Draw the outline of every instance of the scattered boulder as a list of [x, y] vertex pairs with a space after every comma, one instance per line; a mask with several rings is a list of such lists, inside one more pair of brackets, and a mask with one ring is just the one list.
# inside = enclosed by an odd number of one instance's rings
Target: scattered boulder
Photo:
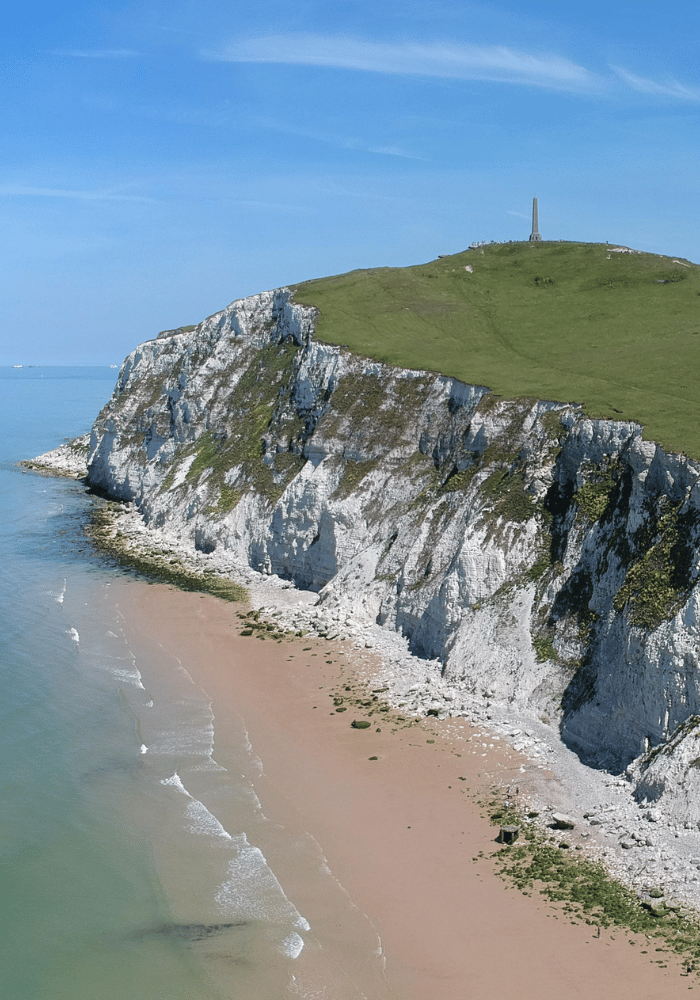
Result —
[[553, 818], [553, 824], [556, 829], [567, 830], [571, 830], [575, 828], [575, 822], [572, 818], [565, 814], [559, 813], [553, 813], [552, 820]]
[[642, 906], [649, 911], [655, 916], [663, 916], [669, 911], [663, 899], [647, 899], [642, 902]]

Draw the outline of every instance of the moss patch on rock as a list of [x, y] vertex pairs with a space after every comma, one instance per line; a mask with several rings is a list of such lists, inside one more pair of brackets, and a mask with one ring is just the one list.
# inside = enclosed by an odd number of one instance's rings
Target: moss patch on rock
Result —
[[333, 494], [334, 499], [344, 499], [350, 496], [354, 491], [358, 489], [363, 480], [376, 468], [379, 463], [379, 459], [372, 459], [364, 461], [356, 461], [350, 460], [346, 461], [342, 477]]
[[115, 560], [119, 565], [133, 570], [150, 580], [171, 584], [183, 590], [207, 593], [228, 601], [239, 602], [247, 600], [248, 594], [244, 587], [226, 577], [209, 572], [198, 573], [170, 556], [154, 549], [148, 550], [132, 543], [117, 527], [121, 505], [112, 502], [96, 501], [87, 530], [88, 536], [97, 549]]
[[[218, 375], [220, 382], [215, 394], [225, 393], [227, 418], [223, 426], [207, 429], [194, 441], [178, 450], [163, 483], [165, 489], [172, 488], [176, 468], [189, 456], [194, 455], [184, 481], [192, 486], [206, 483], [209, 499], [209, 513], [226, 514], [235, 507], [245, 493], [252, 490], [270, 503], [276, 502], [287, 484], [304, 464], [300, 446], [296, 449], [292, 446], [304, 427], [298, 416], [291, 424], [286, 419], [295, 356], [299, 349], [292, 341], [281, 344], [272, 344], [252, 353], [240, 363], [248, 365], [232, 389], [228, 380]], [[285, 444], [282, 451], [277, 450], [281, 437]]]
[[564, 843], [558, 843], [533, 823], [528, 821], [513, 804], [504, 805], [496, 798], [481, 804], [489, 810], [491, 823], [495, 826], [515, 824], [520, 826], [520, 837], [515, 845], [501, 847], [493, 855], [498, 875], [527, 895], [537, 892], [562, 906], [563, 910], [572, 921], [605, 928], [619, 928], [650, 937], [667, 952], [675, 954], [693, 968], [700, 959], [700, 924], [696, 915], [687, 909], [673, 904], [657, 909], [648, 905], [647, 899], [654, 899], [654, 890], [642, 896], [613, 878], [601, 862], [564, 850]]
[[612, 468], [607, 468], [598, 473], [593, 473], [591, 480], [583, 485], [574, 493], [573, 500], [579, 507], [587, 519], [591, 522], [596, 522], [603, 516], [610, 504], [616, 489], [618, 477]]
[[634, 625], [653, 630], [676, 613], [688, 597], [692, 585], [691, 573], [693, 558], [692, 540], [689, 536], [698, 519], [695, 511], [686, 510], [682, 514], [677, 507], [663, 513], [659, 519], [653, 542], [642, 555], [628, 570], [623, 583], [614, 598], [613, 604], [616, 611], [621, 612], [628, 606], [630, 622]]

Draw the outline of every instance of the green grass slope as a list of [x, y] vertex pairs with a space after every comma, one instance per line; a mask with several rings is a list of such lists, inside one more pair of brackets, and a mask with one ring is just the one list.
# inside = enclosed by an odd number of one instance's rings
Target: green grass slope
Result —
[[413, 267], [368, 269], [307, 282], [296, 287], [295, 300], [319, 308], [318, 339], [347, 346], [353, 352], [404, 367], [438, 371], [469, 383], [485, 385], [505, 398], [528, 397], [578, 403], [592, 416], [638, 421], [645, 426], [644, 436], [670, 450], [700, 457], [700, 267], [683, 260], [637, 252], [617, 252], [614, 245], [548, 242], [536, 243], [493, 244]]

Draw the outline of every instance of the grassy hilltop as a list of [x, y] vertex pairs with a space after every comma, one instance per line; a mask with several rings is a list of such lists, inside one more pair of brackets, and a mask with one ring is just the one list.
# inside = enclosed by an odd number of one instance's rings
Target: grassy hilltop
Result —
[[354, 352], [405, 367], [439, 371], [469, 383], [485, 385], [504, 398], [529, 397], [581, 403], [588, 415], [637, 421], [645, 425], [644, 437], [700, 460], [700, 266], [681, 259], [643, 253], [617, 251], [614, 245], [549, 242], [491, 244], [414, 267], [369, 269], [307, 282], [296, 287], [296, 300], [320, 309], [317, 336], [325, 342], [346, 345]]

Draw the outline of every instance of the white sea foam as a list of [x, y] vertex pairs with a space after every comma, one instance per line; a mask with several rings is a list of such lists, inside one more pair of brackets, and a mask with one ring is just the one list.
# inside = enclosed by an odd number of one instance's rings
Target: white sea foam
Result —
[[[112, 676], [120, 682], [129, 684], [142, 690], [145, 690], [143, 683], [142, 676], [136, 665], [136, 658], [128, 648], [125, 653], [115, 655], [110, 653], [104, 654], [104, 661], [107, 669]], [[107, 631], [106, 635], [115, 638], [121, 638], [113, 633]]]
[[195, 682], [190, 674], [184, 666], [182, 662], [179, 658], [176, 658], [179, 672], [183, 674], [192, 686], [195, 686]]
[[260, 849], [249, 844], [243, 833], [238, 839], [242, 846], [236, 856], [229, 861], [228, 877], [221, 885], [216, 895], [216, 901], [222, 913], [231, 917], [260, 920], [281, 923], [291, 922], [299, 930], [310, 931], [310, 924], [296, 909], [287, 897]]
[[53, 597], [57, 604], [63, 604], [66, 591], [67, 581], [64, 577], [62, 588], [58, 592], [54, 591], [49, 591], [47, 592], [49, 596]]
[[304, 941], [298, 933], [294, 932], [285, 938], [282, 943], [281, 950], [292, 959], [297, 959], [304, 947]]
[[169, 778], [161, 779], [160, 784], [167, 786], [172, 786], [176, 788], [189, 798], [191, 798], [190, 794], [185, 787], [182, 782], [177, 771]]
[[186, 810], [186, 816], [190, 822], [188, 828], [193, 833], [212, 836], [234, 842], [239, 842], [242, 847], [247, 843], [244, 835], [234, 837], [228, 833], [220, 822], [200, 800], [194, 798], [185, 787], [177, 771], [170, 777], [159, 781], [163, 785], [174, 787], [188, 797], [189, 801]]
[[[233, 835], [227, 831], [213, 813], [199, 800], [191, 797], [176, 770], [172, 776], [161, 780], [160, 784], [175, 788], [188, 798], [186, 813], [189, 829], [192, 833], [212, 837], [234, 849], [235, 855], [229, 860], [227, 877], [216, 893], [216, 902], [222, 914], [239, 919], [252, 919], [281, 924], [290, 924], [299, 930], [309, 931], [311, 926], [288, 899], [260, 849], [250, 844], [244, 832]], [[297, 958], [305, 944], [298, 933], [294, 932], [286, 937], [284, 951], [293, 958]]]
[[110, 667], [109, 670], [116, 679], [124, 683], [130, 684], [138, 689], [145, 690], [140, 672], [136, 669], [120, 668]]
[[209, 756], [192, 767], [192, 770], [203, 771], [217, 771], [224, 772], [227, 770], [224, 766], [219, 764], [212, 756]]
[[213, 748], [213, 734], [208, 733], [205, 727], [196, 722], [192, 723], [182, 720], [174, 729], [162, 729], [154, 738], [152, 749], [155, 754], [207, 757], [211, 755]]
[[78, 632], [73, 626], [67, 630], [67, 634], [71, 636], [72, 642], [73, 640], [77, 645], [80, 641], [80, 637]]
[[148, 748], [145, 744], [141, 744], [140, 749], [140, 754], [144, 754], [148, 752]]
[[225, 829], [218, 819], [207, 809], [201, 801], [192, 798], [187, 807], [187, 816], [191, 823], [189, 828], [193, 833], [222, 838], [229, 841], [235, 841], [237, 838], [232, 837]]
[[248, 732], [244, 729], [244, 744], [249, 756], [249, 760], [261, 776], [264, 775], [263, 763], [260, 757], [255, 752], [250, 741]]
[[196, 763], [188, 765], [199, 771], [225, 771], [226, 769], [213, 758], [214, 736], [213, 715], [210, 702], [202, 703], [184, 701], [180, 703], [191, 708], [194, 718], [180, 720], [175, 728], [162, 730], [155, 736], [149, 749], [155, 755], [161, 755], [198, 758]]

